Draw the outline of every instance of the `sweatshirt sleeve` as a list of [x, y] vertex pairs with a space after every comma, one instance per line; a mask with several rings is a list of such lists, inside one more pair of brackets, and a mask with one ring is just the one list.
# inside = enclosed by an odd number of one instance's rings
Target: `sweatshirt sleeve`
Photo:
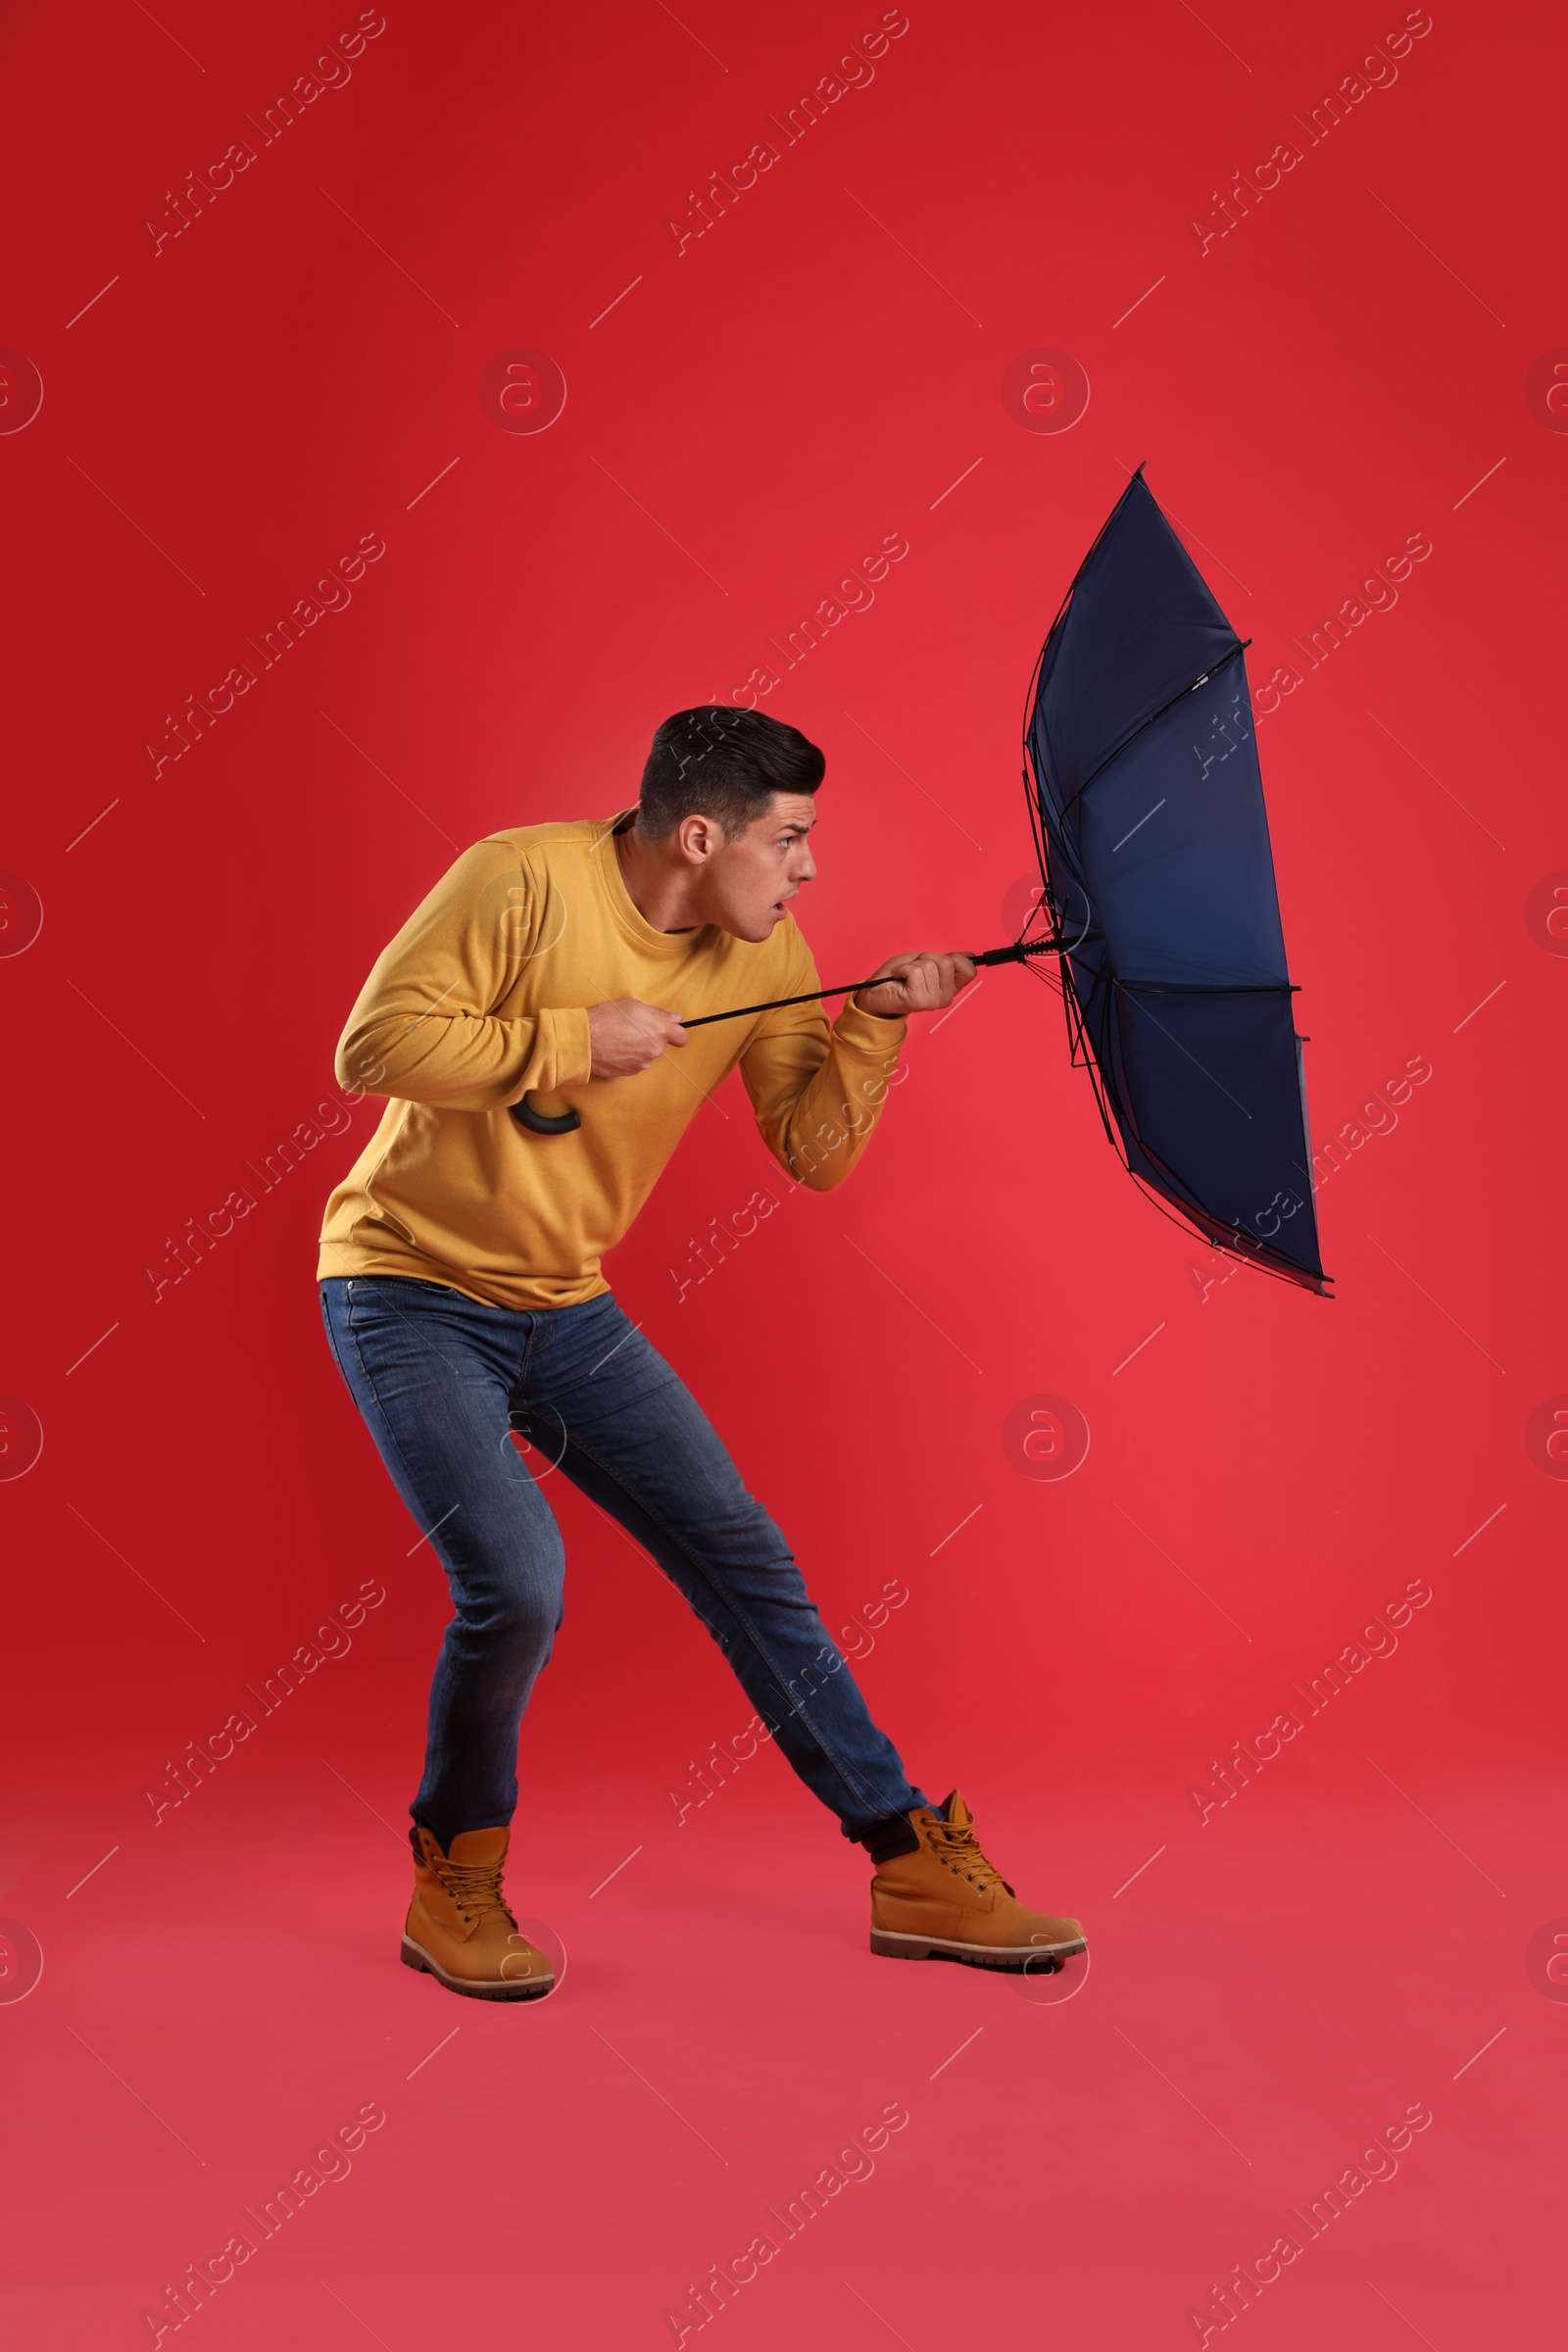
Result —
[[[886, 1020], [858, 1009], [849, 1000], [830, 1028], [820, 1006], [803, 1005], [765, 1016], [742, 1053], [741, 1071], [764, 1143], [787, 1172], [810, 1189], [825, 1192], [843, 1182], [862, 1154], [881, 1110], [907, 1027], [903, 1020]], [[813, 959], [800, 941], [800, 963], [781, 994], [802, 994], [819, 985]]]
[[548, 876], [534, 873], [509, 844], [484, 840], [464, 853], [382, 952], [359, 996], [336, 1051], [335, 1072], [341, 1087], [470, 1112], [498, 1109], [533, 1090], [549, 1093], [589, 1079], [591, 1049], [586, 1007], [541, 1009], [522, 1017], [499, 1018], [495, 1012], [554, 919]]

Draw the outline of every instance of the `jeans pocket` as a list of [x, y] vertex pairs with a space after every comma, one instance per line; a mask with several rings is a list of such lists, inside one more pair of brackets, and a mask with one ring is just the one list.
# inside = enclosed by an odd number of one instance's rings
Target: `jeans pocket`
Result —
[[343, 1307], [344, 1326], [351, 1337], [374, 1330], [386, 1331], [413, 1323], [438, 1286], [420, 1286], [413, 1280], [353, 1277], [345, 1285]]
[[343, 1368], [332, 1327], [328, 1294], [324, 1285], [318, 1292], [324, 1333], [329, 1351], [338, 1370], [342, 1374]]
[[444, 1300], [462, 1296], [450, 1286], [416, 1277], [401, 1276], [358, 1277], [349, 1278], [347, 1290], [350, 1297], [357, 1292], [383, 1292], [393, 1296], [413, 1291], [431, 1293]]

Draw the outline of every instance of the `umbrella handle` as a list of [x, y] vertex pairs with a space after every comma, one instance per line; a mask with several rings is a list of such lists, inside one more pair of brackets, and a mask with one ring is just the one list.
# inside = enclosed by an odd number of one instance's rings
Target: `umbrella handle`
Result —
[[580, 1112], [574, 1107], [569, 1107], [561, 1115], [552, 1115], [539, 1111], [526, 1095], [510, 1107], [511, 1114], [517, 1123], [532, 1133], [543, 1136], [561, 1135], [578, 1129], [581, 1124]]
[[1072, 943], [1052, 938], [1029, 942], [1018, 942], [1004, 948], [969, 955], [968, 959], [978, 966], [992, 966], [1016, 961], [1021, 962], [1031, 956], [1044, 954], [1069, 955], [1075, 952]]

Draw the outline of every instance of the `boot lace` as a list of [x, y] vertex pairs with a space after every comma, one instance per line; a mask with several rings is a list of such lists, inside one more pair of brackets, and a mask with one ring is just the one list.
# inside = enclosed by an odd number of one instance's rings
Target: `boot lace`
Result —
[[435, 1873], [466, 1923], [476, 1923], [489, 1913], [499, 1911], [515, 1931], [516, 1923], [502, 1890], [503, 1858], [488, 1864], [456, 1864], [444, 1859], [432, 1863]]
[[948, 1866], [980, 1889], [998, 1886], [1010, 1895], [1014, 1892], [980, 1848], [972, 1824], [960, 1827], [938, 1818], [931, 1824], [930, 1835], [933, 1849]]

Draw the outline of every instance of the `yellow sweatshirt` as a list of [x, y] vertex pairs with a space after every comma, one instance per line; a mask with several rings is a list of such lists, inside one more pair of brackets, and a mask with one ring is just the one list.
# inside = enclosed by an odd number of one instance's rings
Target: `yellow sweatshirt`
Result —
[[[421, 1276], [494, 1305], [522, 1310], [580, 1302], [608, 1289], [600, 1258], [623, 1237], [694, 1114], [738, 1062], [765, 1144], [791, 1175], [819, 1192], [840, 1184], [865, 1149], [906, 1029], [846, 1004], [830, 1031], [820, 1005], [809, 1004], [698, 1031], [639, 1075], [590, 1082], [589, 1005], [633, 997], [687, 1017], [816, 989], [813, 959], [790, 915], [760, 945], [711, 927], [668, 935], [651, 927], [625, 891], [608, 819], [523, 827], [490, 835], [464, 853], [376, 960], [336, 1050], [340, 1085], [389, 1099], [377, 1130], [325, 1207], [318, 1276]], [[507, 1108], [527, 1091], [549, 1111], [574, 1104], [583, 1124], [566, 1135], [540, 1137], [517, 1125]]]

